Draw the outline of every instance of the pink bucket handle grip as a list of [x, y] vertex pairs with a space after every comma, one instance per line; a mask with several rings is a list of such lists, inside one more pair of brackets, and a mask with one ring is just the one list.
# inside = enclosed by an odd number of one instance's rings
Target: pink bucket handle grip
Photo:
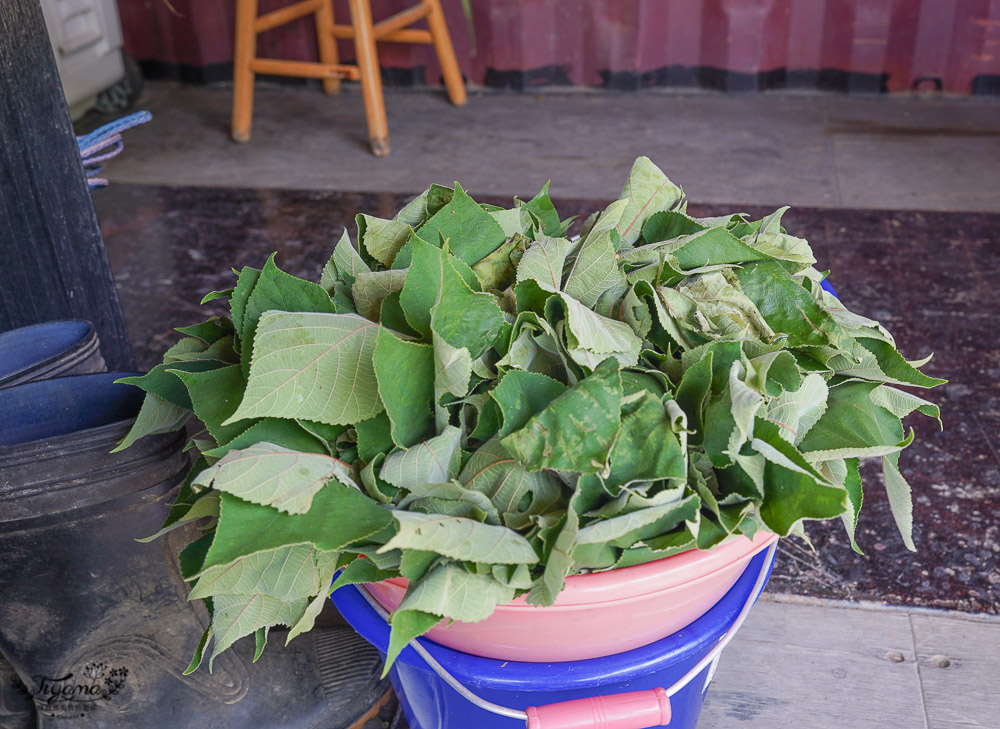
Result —
[[671, 714], [669, 698], [664, 688], [579, 699], [527, 709], [527, 729], [646, 729], [650, 727], [665, 726], [670, 722]]

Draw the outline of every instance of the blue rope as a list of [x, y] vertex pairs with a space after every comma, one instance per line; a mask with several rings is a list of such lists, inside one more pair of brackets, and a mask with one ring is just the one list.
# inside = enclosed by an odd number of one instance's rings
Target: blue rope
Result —
[[102, 171], [101, 164], [119, 154], [123, 150], [122, 132], [135, 126], [149, 122], [153, 117], [149, 111], [139, 111], [104, 125], [85, 135], [76, 137], [82, 159], [88, 186], [92, 189], [109, 185], [107, 179], [95, 177]]

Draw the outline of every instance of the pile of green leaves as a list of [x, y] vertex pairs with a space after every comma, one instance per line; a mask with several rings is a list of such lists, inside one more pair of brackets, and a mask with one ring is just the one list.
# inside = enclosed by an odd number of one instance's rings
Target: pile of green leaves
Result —
[[862, 499], [859, 458], [880, 457], [891, 510], [911, 550], [911, 492], [899, 469], [898, 455], [912, 440], [900, 420], [914, 410], [938, 418], [938, 407], [897, 387], [939, 385], [898, 353], [891, 336], [880, 324], [850, 311], [823, 288], [809, 245], [781, 228], [782, 209], [756, 222], [741, 214], [704, 219], [687, 216], [683, 192], [646, 158], [637, 159], [619, 200], [589, 218], [571, 240], [546, 191], [506, 209], [477, 203], [460, 187], [432, 186], [390, 220], [357, 215], [357, 247], [344, 232], [317, 285], [280, 271], [272, 256], [261, 269], [243, 268], [232, 290], [210, 293], [205, 300], [228, 299], [231, 315], [178, 329], [184, 336], [149, 374], [127, 380], [149, 393], [124, 447], [143, 435], [177, 429], [193, 414], [205, 427], [191, 442], [199, 453], [163, 531], [198, 521], [202, 535], [180, 555], [183, 574], [213, 613], [192, 671], [212, 637], [212, 657], [251, 633], [262, 650], [270, 626], [289, 625], [288, 640], [311, 627], [332, 586], [403, 576], [410, 585], [392, 620], [391, 660], [408, 641], [444, 619], [478, 621], [518, 595], [535, 605], [552, 605], [570, 574], [634, 565], [765, 529], [783, 535], [801, 532], [802, 520], [842, 518], [852, 541]]

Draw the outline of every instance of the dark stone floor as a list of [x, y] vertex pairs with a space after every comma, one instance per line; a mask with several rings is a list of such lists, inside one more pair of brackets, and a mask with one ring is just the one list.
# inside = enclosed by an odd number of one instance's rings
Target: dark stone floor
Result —
[[[894, 334], [903, 354], [911, 360], [936, 352], [926, 372], [951, 381], [930, 394], [942, 407], [944, 433], [927, 419], [913, 419], [918, 441], [904, 453], [901, 464], [914, 489], [916, 555], [908, 554], [897, 535], [879, 483], [879, 468], [867, 468], [863, 474], [870, 487], [857, 534], [866, 555], [852, 553], [838, 524], [809, 524], [808, 531], [817, 551], [796, 540], [784, 540], [770, 590], [810, 596], [867, 600], [1000, 614], [1000, 312], [1000, 214], [933, 213], [801, 208], [791, 210], [783, 220], [790, 231], [809, 240], [823, 269], [827, 268], [844, 301], [854, 310], [882, 321]], [[170, 328], [201, 320], [216, 310], [197, 305], [204, 292], [232, 286], [231, 267], [260, 266], [273, 250], [284, 270], [314, 280], [345, 225], [352, 227], [355, 211], [389, 217], [406, 201], [406, 195], [152, 186], [118, 184], [94, 196], [140, 367], [151, 367], [177, 335]], [[556, 201], [561, 214], [586, 214], [601, 206], [593, 201]], [[721, 214], [741, 207], [691, 206], [696, 214]]]

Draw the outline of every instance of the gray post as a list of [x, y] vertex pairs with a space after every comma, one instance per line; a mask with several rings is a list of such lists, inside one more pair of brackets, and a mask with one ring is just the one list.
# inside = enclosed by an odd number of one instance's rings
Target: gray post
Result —
[[38, 0], [0, 0], [0, 331], [55, 319], [85, 319], [95, 323], [105, 360], [111, 370], [134, 370], [133, 354], [80, 157]]

